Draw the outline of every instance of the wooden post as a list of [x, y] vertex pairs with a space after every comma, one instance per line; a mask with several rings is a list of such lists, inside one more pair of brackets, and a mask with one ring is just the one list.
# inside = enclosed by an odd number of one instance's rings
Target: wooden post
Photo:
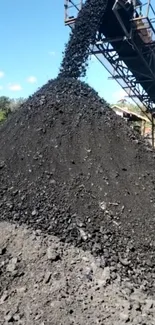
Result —
[[152, 147], [154, 150], [154, 120], [153, 113], [151, 117], [152, 117]]
[[144, 136], [145, 136], [145, 131], [146, 121], [145, 120], [141, 120], [141, 135]]
[[143, 136], [145, 136], [146, 123], [146, 121], [144, 121]]

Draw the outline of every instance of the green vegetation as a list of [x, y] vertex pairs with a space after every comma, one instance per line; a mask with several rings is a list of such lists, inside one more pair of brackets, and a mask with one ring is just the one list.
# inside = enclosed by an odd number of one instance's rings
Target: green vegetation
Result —
[[10, 111], [10, 106], [11, 102], [9, 98], [4, 96], [0, 97], [0, 122], [3, 122], [7, 117]]
[[5, 112], [0, 110], [0, 123], [4, 121], [6, 118]]
[[19, 109], [22, 104], [25, 100], [23, 98], [15, 99], [10, 99], [10, 98], [5, 96], [1, 96], [0, 99], [0, 123], [4, 122], [10, 114]]

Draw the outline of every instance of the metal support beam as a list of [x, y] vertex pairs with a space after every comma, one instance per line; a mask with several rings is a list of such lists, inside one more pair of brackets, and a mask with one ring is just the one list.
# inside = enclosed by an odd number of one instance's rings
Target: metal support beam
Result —
[[[120, 58], [119, 56], [110, 43], [103, 43], [100, 45], [96, 45], [91, 49], [91, 53], [96, 55], [98, 59], [101, 63], [108, 71], [111, 75], [111, 77], [117, 81], [121, 86], [127, 94], [129, 98], [131, 98], [141, 110], [142, 104], [146, 111], [148, 110], [151, 111], [154, 109], [153, 101], [152, 103], [148, 95], [138, 82], [134, 76], [125, 64]], [[112, 69], [110, 69], [108, 64], [106, 63], [109, 62]]]
[[[112, 43], [121, 41], [124, 42], [130, 42], [132, 47], [134, 45], [137, 53], [136, 55], [141, 57], [142, 61], [146, 65], [150, 72], [149, 76], [142, 73], [138, 75], [143, 78], [144, 82], [151, 82], [152, 83], [155, 79], [155, 72], [150, 70], [150, 64], [148, 66], [148, 62], [145, 62], [145, 58], [143, 57], [140, 49], [134, 44], [130, 33], [130, 35], [127, 34], [122, 38], [119, 37], [114, 39], [105, 38], [104, 35], [100, 35], [100, 39], [98, 39], [99, 34], [97, 33], [96, 37], [96, 41], [95, 45], [90, 47], [89, 50], [90, 55], [95, 55], [99, 62], [104, 66], [111, 76], [110, 78], [115, 79], [117, 82], [127, 94], [128, 97], [132, 99], [135, 103], [141, 110], [149, 119], [151, 122], [151, 115], [146, 112], [151, 112], [155, 111], [155, 107], [154, 103], [146, 92], [142, 87], [139, 80], [136, 79], [134, 75], [125, 64], [123, 60], [113, 48]], [[150, 62], [153, 58], [154, 54], [154, 47], [151, 42], [150, 44], [144, 44], [146, 51], [146, 55], [150, 55]], [[79, 0], [71, 0], [72, 4], [77, 11], [77, 15], [79, 10], [77, 8], [76, 2]], [[125, 60], [134, 60], [134, 57], [130, 57]], [[67, 24], [73, 29], [73, 25], [70, 23]]]

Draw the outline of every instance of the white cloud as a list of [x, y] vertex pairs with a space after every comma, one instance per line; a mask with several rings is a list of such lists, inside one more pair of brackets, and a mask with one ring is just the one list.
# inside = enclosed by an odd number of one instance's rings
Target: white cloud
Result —
[[0, 71], [0, 78], [3, 78], [4, 76], [5, 75], [3, 71]]
[[0, 86], [0, 91], [4, 90], [3, 89], [3, 86]]
[[35, 76], [31, 76], [27, 78], [27, 82], [33, 84], [37, 82], [37, 78]]
[[56, 52], [54, 51], [49, 51], [49, 55], [51, 56], [55, 56], [56, 54]]
[[19, 84], [9, 84], [8, 86], [9, 90], [14, 91], [21, 91], [22, 89], [21, 85]]
[[113, 100], [115, 102], [119, 101], [120, 100], [125, 98], [125, 96], [127, 96], [126, 92], [122, 89], [120, 89], [118, 90], [112, 94]]

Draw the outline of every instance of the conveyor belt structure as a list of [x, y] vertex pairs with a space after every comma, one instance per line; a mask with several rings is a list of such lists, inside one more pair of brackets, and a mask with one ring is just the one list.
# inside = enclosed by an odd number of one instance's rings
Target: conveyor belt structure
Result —
[[[154, 27], [155, 19], [155, 12], [149, 0], [143, 4], [140, 0], [134, 0], [134, 5], [126, 2], [126, 0], [107, 0], [107, 4], [106, 11], [101, 21], [100, 27], [96, 34], [96, 42], [90, 48], [90, 53], [95, 55], [98, 59], [110, 73], [112, 78], [118, 82], [128, 95], [147, 115], [152, 121], [152, 118], [155, 113], [155, 31]], [[65, 0], [65, 24], [73, 28], [78, 12], [83, 6], [85, 1], [81, 0]], [[69, 13], [71, 9], [74, 14], [71, 17]]]

